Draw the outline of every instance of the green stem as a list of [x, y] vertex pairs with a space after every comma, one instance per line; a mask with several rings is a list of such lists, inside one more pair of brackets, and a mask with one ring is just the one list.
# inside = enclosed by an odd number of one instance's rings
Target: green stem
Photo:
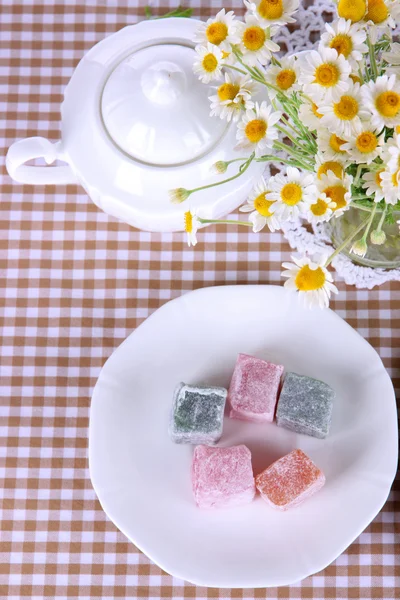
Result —
[[274, 141], [274, 148], [280, 150], [282, 150], [293, 156], [302, 166], [305, 170], [313, 171], [314, 169], [313, 165], [310, 164], [304, 161], [305, 157], [290, 146], [287, 145], [278, 141]]
[[231, 224], [247, 226], [252, 226], [252, 223], [244, 221], [230, 220], [229, 219], [225, 220], [220, 220], [204, 219], [198, 218], [199, 222], [203, 224]]
[[353, 239], [367, 224], [369, 220], [369, 217], [366, 219], [352, 232], [349, 235], [338, 247], [327, 260], [325, 267], [327, 267], [332, 261]]
[[373, 45], [371, 42], [370, 37], [371, 36], [367, 35], [367, 43], [369, 51], [370, 63], [374, 81], [376, 80], [377, 76], [377, 66], [375, 54], [375, 50]]
[[232, 69], [242, 74], [247, 75], [246, 71], [243, 70], [239, 68], [232, 65], [224, 65], [224, 68], [227, 68]]
[[234, 175], [229, 178], [210, 184], [189, 190], [188, 191], [190, 195], [195, 192], [201, 191], [207, 189], [227, 183], [239, 177], [247, 170], [254, 158], [255, 154], [253, 152], [246, 162], [241, 165], [238, 172]]
[[[300, 164], [300, 163], [297, 159], [293, 158], [289, 160], [290, 159], [285, 159], [277, 156], [271, 155], [265, 155], [263, 156], [256, 159], [255, 158], [256, 162], [265, 162], [270, 161], [279, 162], [285, 164], [289, 166], [298, 166], [301, 168], [306, 168], [304, 164]], [[307, 167], [308, 171], [309, 167]]]
[[306, 154], [308, 154], [308, 149], [301, 143], [299, 139], [294, 137], [291, 133], [281, 126], [277, 124], [276, 127], [281, 133], [293, 142], [293, 144]]
[[377, 231], [381, 231], [383, 224], [383, 223], [385, 219], [388, 207], [386, 204], [385, 207], [383, 211], [382, 210], [382, 215], [378, 224]]
[[363, 241], [366, 242], [372, 223], [377, 209], [377, 204], [375, 204], [371, 212], [367, 226], [362, 238]]
[[354, 187], [357, 186], [358, 183], [360, 178], [362, 169], [364, 165], [363, 164], [359, 164], [357, 168], [356, 174], [354, 179], [353, 184]]

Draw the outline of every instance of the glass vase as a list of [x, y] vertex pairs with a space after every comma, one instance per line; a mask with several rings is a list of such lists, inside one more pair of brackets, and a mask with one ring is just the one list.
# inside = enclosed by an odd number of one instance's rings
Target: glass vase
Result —
[[[396, 211], [392, 213], [396, 223], [391, 224], [383, 224], [382, 229], [386, 235], [386, 240], [384, 244], [380, 245], [376, 245], [372, 244], [368, 235], [368, 250], [365, 257], [360, 257], [350, 252], [352, 242], [342, 252], [355, 263], [364, 266], [375, 268], [391, 269], [400, 267], [400, 237], [398, 220], [400, 220], [400, 211]], [[339, 218], [333, 219], [329, 222], [330, 233], [332, 242], [335, 248], [339, 247], [342, 243], [367, 217], [372, 209], [365, 207], [352, 207]], [[377, 209], [370, 232], [377, 228], [382, 212]], [[355, 238], [357, 239], [362, 236], [362, 232]]]

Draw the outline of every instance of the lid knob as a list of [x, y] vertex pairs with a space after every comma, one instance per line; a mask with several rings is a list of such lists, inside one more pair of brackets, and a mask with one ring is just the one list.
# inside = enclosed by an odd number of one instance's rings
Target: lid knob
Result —
[[174, 103], [185, 90], [186, 84], [186, 77], [184, 72], [178, 64], [167, 61], [160, 61], [144, 71], [141, 77], [141, 83], [142, 89], [145, 95], [152, 103], [162, 105], [168, 105]]

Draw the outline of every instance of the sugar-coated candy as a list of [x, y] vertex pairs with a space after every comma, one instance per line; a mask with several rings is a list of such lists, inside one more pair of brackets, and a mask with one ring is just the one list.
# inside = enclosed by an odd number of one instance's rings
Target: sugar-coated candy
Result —
[[222, 434], [224, 410], [228, 390], [222, 387], [192, 386], [181, 382], [175, 390], [169, 428], [170, 438], [177, 443], [202, 444], [214, 444], [219, 440]]
[[237, 506], [249, 503], [253, 500], [255, 493], [255, 486], [251, 460], [251, 454], [248, 448], [243, 445], [223, 448], [204, 446], [195, 447], [192, 465], [192, 484], [195, 501], [200, 508], [217, 508]]
[[292, 373], [287, 373], [285, 377], [278, 404], [276, 416], [278, 426], [284, 427], [296, 432], [320, 438], [324, 438], [328, 435], [330, 427], [334, 397], [335, 393], [331, 387], [325, 383], [307, 376], [303, 376]]
[[302, 450], [296, 449], [275, 462], [256, 477], [256, 486], [264, 500], [269, 504], [275, 508], [284, 511], [290, 508], [297, 506], [318, 491], [325, 484], [325, 477], [323, 473]]
[[244, 354], [239, 354], [236, 363], [228, 394], [228, 398], [231, 407], [230, 417], [256, 422], [273, 422], [275, 410], [280, 383], [284, 367]]

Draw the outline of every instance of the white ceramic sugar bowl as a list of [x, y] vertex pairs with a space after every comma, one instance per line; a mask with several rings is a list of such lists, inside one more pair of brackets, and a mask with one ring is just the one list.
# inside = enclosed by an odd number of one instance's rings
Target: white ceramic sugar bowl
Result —
[[[6, 163], [11, 178], [25, 184], [59, 184], [80, 183], [97, 206], [106, 212], [138, 228], [154, 231], [183, 230], [183, 213], [189, 207], [206, 219], [220, 218], [236, 208], [244, 199], [263, 169], [262, 163], [253, 163], [241, 177], [229, 183], [193, 194], [183, 205], [173, 205], [167, 193], [173, 188], [182, 187], [190, 189], [216, 182], [237, 172], [236, 164], [225, 176], [212, 173], [212, 165], [218, 160], [228, 160], [243, 156], [243, 150], [235, 151], [236, 126], [216, 117], [209, 117], [211, 88], [199, 82], [192, 69], [194, 57], [194, 35], [199, 21], [183, 18], [172, 18], [146, 21], [124, 28], [94, 46], [80, 62], [67, 86], [61, 110], [61, 141], [54, 143], [39, 137], [17, 141], [9, 150]], [[65, 162], [63, 166], [31, 166], [24, 163], [40, 157], [49, 165], [58, 159]]]

